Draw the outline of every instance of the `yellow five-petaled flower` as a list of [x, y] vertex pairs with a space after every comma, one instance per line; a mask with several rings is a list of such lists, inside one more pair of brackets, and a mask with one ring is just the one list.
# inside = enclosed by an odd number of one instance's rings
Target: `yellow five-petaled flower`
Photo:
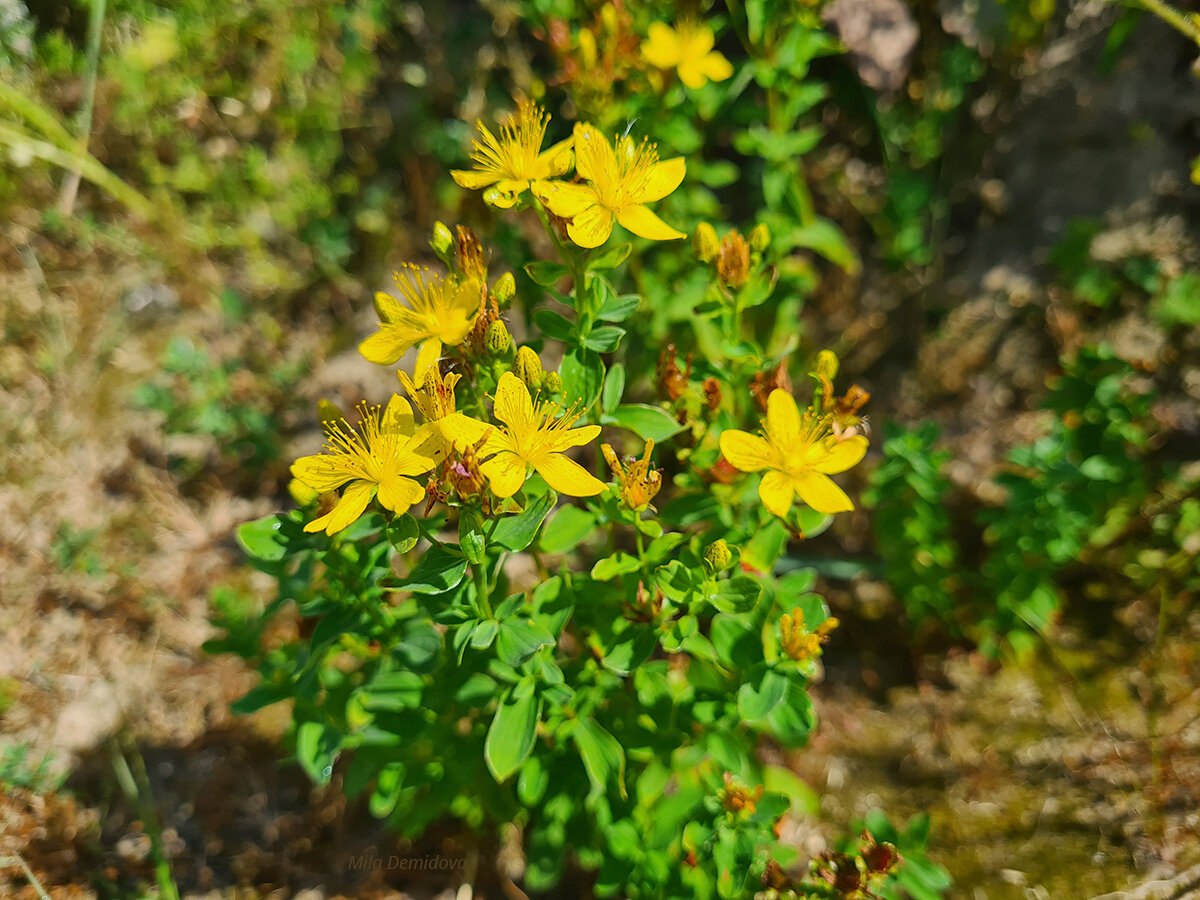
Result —
[[364, 512], [372, 499], [377, 497], [381, 505], [397, 514], [402, 514], [424, 497], [424, 488], [413, 478], [432, 469], [435, 464], [436, 445], [428, 427], [416, 428], [410, 403], [394, 394], [385, 410], [360, 404], [361, 423], [356, 430], [344, 420], [323, 422], [327, 436], [326, 452], [300, 458], [291, 467], [292, 474], [298, 481], [322, 493], [332, 492], [349, 483], [339, 500], [330, 512], [305, 525], [305, 532], [323, 531], [331, 535], [349, 526]]
[[459, 345], [470, 331], [481, 305], [482, 285], [474, 279], [444, 278], [409, 263], [394, 274], [395, 283], [407, 305], [386, 293], [378, 292], [374, 299], [380, 319], [379, 331], [364, 340], [358, 348], [368, 361], [384, 365], [394, 365], [411, 347], [420, 346], [414, 370], [416, 380], [421, 381], [426, 371], [438, 361], [444, 345]]
[[563, 411], [556, 402], [543, 401], [535, 405], [525, 384], [511, 372], [502, 375], [496, 391], [493, 412], [503, 427], [492, 427], [478, 455], [485, 460], [480, 468], [498, 498], [512, 497], [526, 481], [528, 467], [532, 467], [557, 492], [571, 496], [593, 496], [604, 490], [605, 485], [568, 457], [563, 451], [587, 444], [598, 436], [601, 430], [596, 424], [572, 429], [579, 415]]
[[570, 138], [556, 144], [543, 152], [541, 148], [549, 118], [543, 110], [528, 101], [519, 104], [516, 113], [500, 125], [498, 138], [481, 121], [477, 122], [479, 138], [472, 141], [471, 159], [476, 167], [472, 170], [452, 170], [451, 175], [459, 186], [469, 189], [486, 189], [484, 196], [486, 202], [500, 208], [511, 208], [526, 190], [544, 180], [567, 173], [571, 165]]
[[853, 510], [854, 506], [847, 495], [827, 476], [845, 471], [862, 461], [869, 442], [861, 435], [840, 440], [832, 433], [829, 419], [809, 411], [801, 415], [791, 394], [776, 388], [768, 397], [767, 415], [760, 436], [731, 428], [720, 435], [720, 450], [731, 465], [744, 472], [765, 471], [759, 490], [760, 499], [770, 512], [784, 518], [792, 507], [795, 496], [818, 512], [829, 514]]
[[727, 58], [713, 48], [715, 41], [713, 30], [704, 25], [683, 21], [673, 28], [659, 21], [650, 25], [647, 40], [642, 43], [642, 55], [651, 65], [661, 69], [675, 69], [682, 83], [691, 89], [699, 89], [709, 81], [724, 81], [732, 75], [733, 68]]
[[666, 224], [644, 204], [664, 198], [677, 188], [685, 175], [685, 161], [680, 157], [659, 161], [656, 147], [644, 141], [639, 145], [627, 136], [617, 140], [615, 149], [595, 127], [583, 123], [575, 125], [574, 140], [577, 172], [587, 184], [546, 181], [533, 185], [534, 193], [556, 216], [571, 220], [567, 230], [572, 241], [580, 247], [593, 248], [602, 245], [611, 234], [614, 220], [636, 235], [653, 240], [685, 239], [685, 234]]

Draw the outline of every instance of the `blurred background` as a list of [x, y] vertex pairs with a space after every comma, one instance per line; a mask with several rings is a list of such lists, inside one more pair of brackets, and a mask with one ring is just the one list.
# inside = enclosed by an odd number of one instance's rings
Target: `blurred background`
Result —
[[[0, 894], [17, 897], [139, 897], [172, 883], [183, 896], [453, 896], [462, 873], [355, 870], [362, 854], [412, 853], [336, 789], [314, 789], [288, 757], [281, 713], [232, 714], [256, 676], [215, 632], [264, 600], [231, 534], [238, 523], [289, 506], [287, 464], [317, 441], [315, 402], [384, 397], [395, 385], [354, 350], [372, 323], [370, 297], [401, 260], [432, 260], [427, 244], [434, 221], [470, 223], [501, 254], [531, 237], [452, 185], [448, 169], [463, 166], [474, 121], [529, 96], [551, 109], [554, 139], [582, 114], [617, 132], [633, 119], [670, 155], [687, 155], [690, 179], [663, 216], [690, 231], [702, 220], [751, 228], [760, 209], [781, 246], [783, 294], [806, 353], [833, 346], [843, 358], [843, 377], [871, 392], [872, 453], [850, 483], [861, 509], [797, 552], [817, 568], [841, 626], [826, 651], [826, 680], [815, 692], [822, 724], [811, 745], [788, 759], [812, 790], [812, 820], [795, 838], [819, 849], [828, 823], [860, 819], [876, 808], [929, 834], [929, 854], [953, 875], [955, 897], [1088, 897], [1164, 880], [1178, 898], [1200, 881], [1200, 626], [1200, 248], [1195, 227], [1200, 216], [1200, 28], [1189, 10], [1082, 0], [796, 0], [767, 4], [779, 27], [769, 57], [737, 32], [743, 5], [567, 0], [428, 2], [0, 0]], [[738, 73], [693, 95], [655, 80], [638, 53], [647, 21], [708, 20]], [[649, 328], [663, 335], [687, 317], [701, 287], [683, 246], [654, 250], [637, 276], [647, 296], [664, 298]]]

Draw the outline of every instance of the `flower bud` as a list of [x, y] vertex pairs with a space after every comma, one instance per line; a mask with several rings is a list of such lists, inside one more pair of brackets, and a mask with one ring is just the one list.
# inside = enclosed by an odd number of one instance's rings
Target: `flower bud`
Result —
[[433, 228], [430, 245], [437, 255], [444, 258], [451, 250], [455, 243], [454, 235], [446, 224], [438, 220]]
[[507, 354], [512, 344], [512, 338], [503, 320], [495, 319], [486, 329], [484, 341], [486, 350], [489, 355], [500, 356]]
[[819, 352], [816, 361], [814, 372], [818, 377], [824, 381], [832, 382], [836, 378], [839, 368], [839, 360], [836, 354], [830, 350], [826, 349]]
[[492, 292], [498, 303], [502, 306], [507, 305], [515, 295], [516, 291], [516, 284], [514, 276], [512, 272], [505, 272], [496, 282], [493, 287]]
[[717, 256], [719, 245], [718, 236], [713, 226], [706, 222], [700, 222], [693, 234], [693, 247], [698, 258], [703, 262], [710, 262]]
[[523, 346], [518, 349], [512, 369], [513, 373], [532, 391], [540, 390], [543, 380], [543, 369], [541, 361], [537, 353], [527, 346]]
[[555, 371], [545, 373], [543, 380], [543, 390], [551, 394], [561, 394], [563, 387], [563, 382], [559, 373]]
[[748, 237], [749, 243], [752, 249], [761, 253], [765, 252], [769, 247], [771, 239], [771, 235], [768, 226], [764, 223], [758, 223], [751, 231]]
[[704, 554], [704, 564], [711, 574], [715, 574], [727, 568], [732, 563], [732, 554], [725, 540], [719, 539], [706, 548]]
[[744, 286], [750, 278], [750, 248], [740, 233], [735, 230], [728, 233], [720, 243], [716, 260], [717, 273], [720, 280], [729, 287], [736, 290]]

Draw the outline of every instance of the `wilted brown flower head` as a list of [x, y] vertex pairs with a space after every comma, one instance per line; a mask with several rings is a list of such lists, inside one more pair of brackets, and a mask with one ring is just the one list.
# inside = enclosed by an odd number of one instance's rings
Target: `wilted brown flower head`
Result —
[[716, 260], [717, 274], [722, 283], [735, 290], [744, 286], [750, 278], [750, 248], [744, 237], [736, 230], [731, 230], [721, 241]]

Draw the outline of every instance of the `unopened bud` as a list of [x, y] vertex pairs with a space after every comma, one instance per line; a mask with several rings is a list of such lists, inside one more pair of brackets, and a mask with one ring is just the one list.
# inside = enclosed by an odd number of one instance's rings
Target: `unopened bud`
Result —
[[516, 290], [516, 283], [513, 273], [507, 272], [498, 279], [493, 287], [492, 292], [496, 300], [501, 306], [505, 306], [515, 296]]
[[485, 346], [488, 354], [495, 356], [505, 355], [509, 350], [512, 344], [512, 338], [503, 320], [497, 319], [489, 324], [485, 335]]
[[542, 386], [544, 390], [551, 394], [561, 394], [563, 387], [563, 382], [559, 372], [552, 371], [544, 374]]
[[732, 554], [725, 540], [719, 539], [706, 547], [704, 555], [704, 562], [707, 569], [713, 574], [720, 572], [727, 568], [732, 563]]
[[532, 391], [540, 390], [543, 382], [543, 369], [541, 361], [537, 353], [527, 346], [523, 346], [518, 349], [512, 369], [513, 373]]
[[750, 232], [748, 238], [751, 248], [761, 253], [766, 251], [769, 247], [771, 240], [771, 235], [768, 226], [764, 223], [759, 223]]
[[693, 234], [693, 247], [698, 258], [703, 262], [710, 262], [716, 258], [719, 248], [719, 239], [713, 226], [706, 222], [701, 222], [696, 228]]
[[440, 257], [446, 257], [454, 246], [455, 242], [454, 236], [447, 225], [441, 221], [437, 221], [433, 228], [430, 245], [436, 254]]
[[839, 369], [839, 360], [836, 354], [830, 350], [826, 349], [819, 352], [816, 361], [814, 373], [824, 381], [831, 382], [835, 379]]

